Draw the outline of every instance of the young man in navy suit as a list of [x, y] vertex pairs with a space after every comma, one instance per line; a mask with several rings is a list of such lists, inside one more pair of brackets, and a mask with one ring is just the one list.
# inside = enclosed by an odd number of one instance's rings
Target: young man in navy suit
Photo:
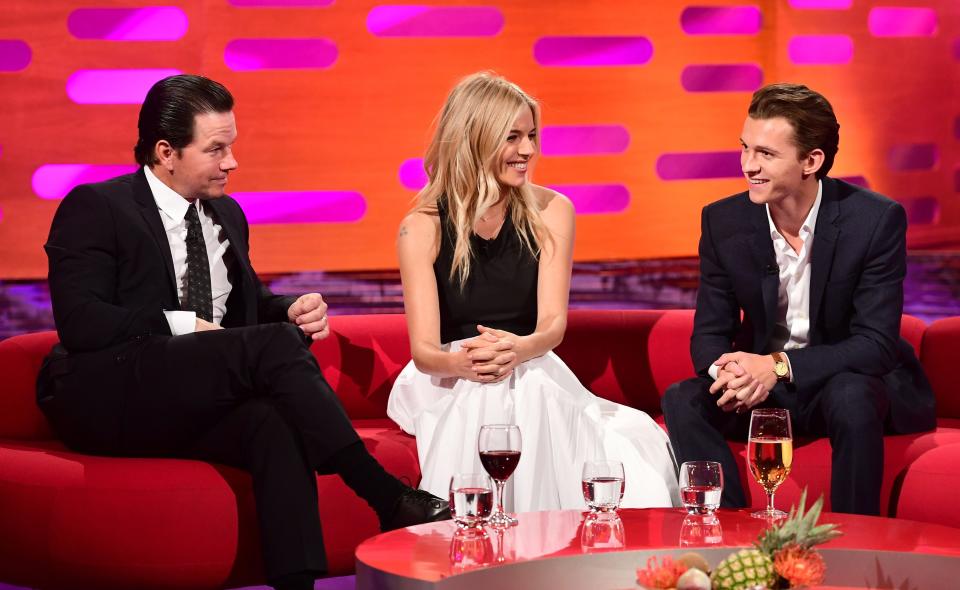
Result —
[[46, 359], [38, 380], [38, 404], [63, 442], [78, 451], [116, 456], [165, 456], [202, 459], [240, 467], [251, 472], [267, 578], [276, 589], [310, 589], [327, 567], [317, 505], [316, 473], [336, 473], [377, 512], [384, 530], [450, 517], [446, 501], [399, 483], [368, 453], [309, 350], [309, 343], [330, 335], [326, 304], [316, 292], [298, 298], [275, 295], [261, 284], [249, 261], [247, 220], [238, 204], [225, 193], [226, 178], [238, 166], [231, 149], [237, 136], [232, 97], [224, 86], [202, 76], [180, 75], [161, 80], [150, 89], [138, 117], [139, 138], [134, 151], [140, 170], [102, 183], [78, 186], [59, 204], [46, 245], [53, 310], [60, 342]]
[[829, 436], [832, 448], [831, 502], [833, 511], [880, 515], [884, 432], [910, 433], [935, 427], [934, 396], [910, 345], [899, 337], [906, 258], [906, 214], [899, 204], [879, 194], [827, 176], [839, 147], [839, 125], [828, 100], [803, 85], [775, 84], [759, 89], [753, 96], [741, 135], [741, 166], [749, 190], [704, 207], [699, 251], [701, 271], [691, 351], [697, 377], [670, 386], [661, 402], [677, 460], [719, 460], [725, 473], [724, 506], [743, 507], [747, 502], [727, 438], [746, 440], [751, 408], [778, 407], [790, 410], [795, 436]]

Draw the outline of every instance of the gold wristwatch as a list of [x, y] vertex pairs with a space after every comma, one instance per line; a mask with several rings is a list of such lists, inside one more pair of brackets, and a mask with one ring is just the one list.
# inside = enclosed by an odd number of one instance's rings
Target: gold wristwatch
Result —
[[775, 352], [771, 354], [774, 360], [774, 372], [778, 382], [789, 382], [790, 378], [789, 367], [785, 358], [782, 352]]

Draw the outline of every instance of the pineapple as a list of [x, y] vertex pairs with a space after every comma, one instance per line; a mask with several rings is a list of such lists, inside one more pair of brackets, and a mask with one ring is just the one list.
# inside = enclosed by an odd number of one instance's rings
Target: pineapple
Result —
[[756, 544], [757, 548], [773, 558], [778, 551], [788, 545], [794, 545], [805, 549], [809, 549], [816, 545], [826, 542], [841, 535], [835, 524], [816, 525], [824, 502], [822, 495], [805, 514], [804, 509], [806, 502], [806, 489], [804, 489], [797, 506], [792, 507], [788, 517], [780, 526], [773, 526], [762, 533]]
[[[741, 550], [729, 556], [720, 563], [711, 575], [714, 590], [746, 590], [754, 588], [768, 588], [787, 587], [788, 580], [781, 580], [773, 560], [786, 548], [792, 567], [790, 572], [793, 576], [800, 565], [812, 570], [807, 576], [810, 580], [822, 580], [823, 571], [822, 560], [811, 548], [841, 535], [834, 524], [816, 525], [824, 504], [822, 495], [805, 513], [806, 493], [804, 489], [797, 507], [792, 508], [788, 517], [782, 524], [772, 526], [759, 535], [754, 548]], [[801, 559], [804, 563], [798, 564]]]
[[742, 549], [724, 559], [714, 570], [711, 575], [713, 590], [745, 590], [757, 587], [770, 589], [776, 580], [776, 576], [771, 558], [760, 550], [754, 549]]

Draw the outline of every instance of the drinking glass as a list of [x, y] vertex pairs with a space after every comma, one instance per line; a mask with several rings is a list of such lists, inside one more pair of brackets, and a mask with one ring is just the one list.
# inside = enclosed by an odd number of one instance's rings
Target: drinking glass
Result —
[[487, 524], [495, 528], [502, 527], [514, 526], [519, 522], [505, 513], [503, 506], [503, 487], [516, 468], [520, 460], [522, 444], [520, 429], [517, 425], [494, 424], [481, 426], [478, 441], [478, 447], [481, 463], [496, 485], [496, 510], [487, 520]]
[[692, 461], [681, 464], [679, 483], [682, 502], [689, 514], [712, 514], [719, 507], [723, 485], [723, 475], [720, 463], [712, 461]]
[[582, 473], [582, 490], [585, 502], [593, 513], [604, 512], [612, 512], [617, 510], [624, 494], [625, 486], [624, 472], [622, 463], [617, 461], [586, 461], [583, 466]]
[[493, 486], [488, 475], [480, 473], [457, 473], [452, 476], [449, 488], [449, 503], [453, 519], [458, 526], [462, 528], [482, 527], [485, 520], [491, 515], [493, 503]]
[[755, 479], [764, 489], [767, 495], [767, 509], [752, 513], [755, 518], [776, 519], [787, 517], [786, 513], [774, 508], [774, 493], [787, 477], [791, 469], [793, 456], [792, 431], [789, 412], [784, 409], [754, 409], [751, 415], [748, 446], [748, 458], [750, 469]]

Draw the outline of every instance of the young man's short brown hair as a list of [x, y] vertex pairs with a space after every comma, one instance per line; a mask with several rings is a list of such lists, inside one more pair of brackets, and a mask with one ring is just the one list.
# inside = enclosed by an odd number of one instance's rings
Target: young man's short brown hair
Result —
[[825, 153], [824, 163], [816, 173], [818, 179], [825, 177], [832, 167], [839, 147], [839, 125], [831, 105], [825, 97], [803, 85], [782, 83], [765, 86], [754, 93], [747, 114], [754, 119], [766, 119], [782, 117], [789, 121], [794, 131], [795, 142], [802, 158], [818, 147]]

